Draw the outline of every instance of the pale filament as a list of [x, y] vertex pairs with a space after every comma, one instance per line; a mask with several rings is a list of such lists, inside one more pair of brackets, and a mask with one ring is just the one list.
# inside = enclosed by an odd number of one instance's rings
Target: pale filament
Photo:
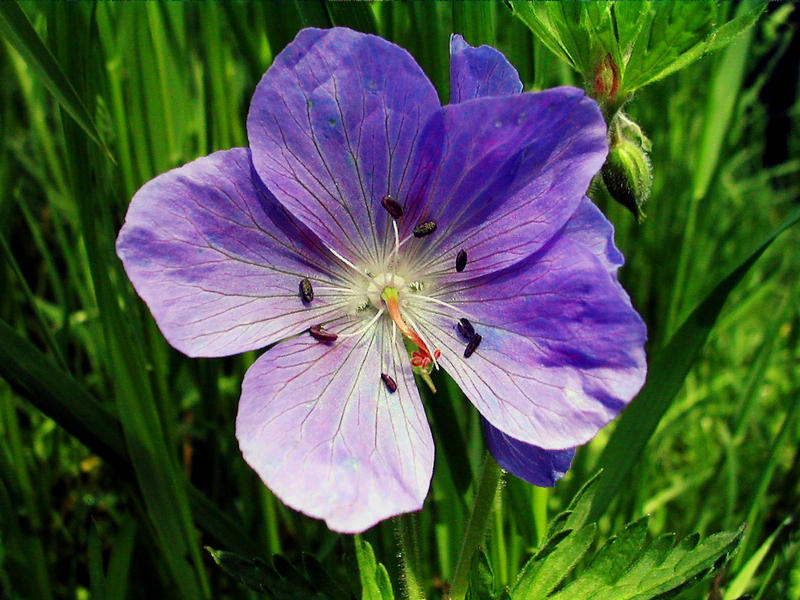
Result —
[[327, 248], [332, 254], [357, 273], [366, 278], [370, 281], [372, 281], [371, 277], [357, 267], [351, 262], [345, 258], [332, 248]]
[[373, 316], [367, 324], [355, 332], [346, 334], [341, 334], [338, 336], [340, 339], [354, 337], [360, 335], [369, 329], [381, 316], [385, 311], [383, 307]]

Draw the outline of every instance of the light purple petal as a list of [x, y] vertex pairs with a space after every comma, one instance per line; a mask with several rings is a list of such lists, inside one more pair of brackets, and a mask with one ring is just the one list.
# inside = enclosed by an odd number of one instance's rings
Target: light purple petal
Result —
[[450, 103], [454, 104], [470, 99], [489, 96], [502, 96], [520, 93], [523, 88], [517, 71], [497, 49], [485, 45], [474, 47], [468, 44], [460, 34], [452, 34], [450, 46]]
[[534, 485], [542, 487], [551, 487], [566, 474], [570, 467], [575, 453], [575, 448], [560, 450], [545, 450], [536, 446], [519, 441], [505, 434], [482, 418], [484, 434], [488, 447], [497, 463], [504, 469], [516, 476]]
[[[268, 351], [246, 372], [236, 425], [239, 444], [246, 461], [284, 503], [312, 517], [324, 519], [332, 530], [356, 534], [391, 516], [421, 508], [428, 489], [433, 466], [433, 441], [404, 348], [399, 338], [393, 347], [390, 326], [383, 320], [373, 332], [327, 344], [318, 342], [306, 334], [284, 342]], [[384, 371], [398, 383], [396, 393], [390, 393], [380, 377]]]
[[[241, 148], [216, 153], [160, 175], [143, 186], [134, 196], [117, 240], [117, 252], [134, 287], [147, 304], [165, 337], [174, 347], [191, 356], [223, 356], [263, 347], [335, 314], [334, 298], [324, 284], [341, 283], [331, 265], [335, 258], [325, 254], [318, 240], [288, 217], [281, 205], [265, 194], [252, 170], [248, 149]], [[299, 295], [299, 282], [307, 276], [317, 288], [311, 306], [304, 305]]]
[[364, 262], [386, 255], [384, 244], [391, 223], [380, 202], [385, 193], [400, 199], [411, 178], [408, 165], [411, 150], [429, 116], [440, 107], [435, 89], [411, 56], [403, 49], [383, 39], [343, 28], [303, 30], [277, 57], [255, 90], [246, 125], [255, 168], [271, 193], [328, 245], [354, 261]]
[[[439, 298], [456, 306], [458, 315], [446, 308], [429, 309], [421, 327], [433, 345], [443, 351], [440, 362], [484, 417], [494, 426], [513, 438], [550, 450], [570, 448], [587, 442], [632, 399], [644, 383], [646, 329], [624, 290], [588, 248], [564, 234], [524, 262], [502, 272], [459, 284], [442, 293]], [[483, 339], [471, 358], [462, 357], [466, 342], [456, 330], [457, 318], [466, 316]]]
[[[538, 93], [476, 99], [445, 107], [430, 120], [423, 133], [419, 150], [414, 159], [415, 171], [421, 178], [412, 188], [403, 227], [406, 234], [420, 221], [433, 220], [439, 228], [433, 235], [408, 242], [409, 263], [413, 271], [462, 280], [490, 273], [520, 261], [546, 244], [576, 210], [592, 178], [602, 165], [607, 151], [605, 123], [595, 102], [575, 88], [558, 88]], [[454, 259], [459, 250], [466, 250], [468, 261], [463, 273], [455, 274]]]
[[566, 235], [571, 239], [578, 242], [591, 251], [595, 256], [605, 267], [610, 274], [615, 276], [618, 270], [624, 263], [624, 257], [614, 244], [614, 229], [611, 223], [588, 197], [584, 197], [575, 212], [564, 226], [561, 235]]

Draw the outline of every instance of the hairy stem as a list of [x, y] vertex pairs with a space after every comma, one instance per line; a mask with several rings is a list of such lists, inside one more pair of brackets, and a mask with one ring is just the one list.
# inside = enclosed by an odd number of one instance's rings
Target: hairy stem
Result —
[[423, 578], [421, 570], [418, 525], [416, 513], [407, 513], [394, 518], [396, 532], [400, 553], [403, 582], [404, 596], [405, 600], [425, 600], [424, 586], [422, 582]]
[[457, 561], [452, 585], [447, 596], [448, 600], [464, 600], [467, 591], [469, 571], [474, 553], [482, 541], [486, 531], [488, 519], [493, 508], [495, 496], [502, 483], [503, 472], [487, 450], [482, 466], [477, 486], [473, 508], [469, 518]]

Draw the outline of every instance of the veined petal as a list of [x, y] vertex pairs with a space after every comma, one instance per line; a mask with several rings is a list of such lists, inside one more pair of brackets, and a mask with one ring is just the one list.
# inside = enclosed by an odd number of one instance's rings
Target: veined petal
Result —
[[575, 448], [560, 450], [545, 450], [536, 446], [517, 440], [505, 434], [482, 418], [485, 438], [489, 449], [497, 463], [504, 469], [516, 476], [534, 485], [541, 487], [551, 487], [566, 474], [570, 467], [575, 453]]
[[455, 104], [470, 99], [489, 96], [501, 96], [521, 93], [523, 88], [522, 83], [516, 70], [498, 50], [490, 46], [485, 45], [474, 47], [468, 44], [460, 34], [452, 34], [450, 45], [450, 104]]
[[[253, 172], [248, 150], [241, 148], [211, 154], [161, 175], [145, 184], [134, 196], [116, 243], [117, 252], [138, 294], [145, 300], [165, 338], [177, 349], [191, 356], [224, 356], [262, 347], [336, 314], [337, 298], [327, 286], [344, 284], [332, 267], [335, 260], [312, 234], [293, 221], [275, 200], [267, 195]], [[307, 276], [318, 288], [312, 305], [304, 306], [299, 294], [299, 282]]]
[[344, 28], [325, 29], [304, 29], [277, 57], [256, 88], [249, 111], [247, 129], [254, 165], [260, 177], [280, 202], [330, 246], [354, 262], [382, 258], [388, 251], [389, 218], [379, 202], [388, 193], [402, 204], [411, 176], [408, 156], [429, 116], [440, 107], [435, 89], [407, 51], [383, 39]]
[[588, 197], [584, 197], [575, 212], [566, 223], [560, 235], [566, 236], [582, 245], [593, 253], [611, 275], [615, 277], [618, 270], [624, 263], [624, 257], [614, 244], [614, 229], [612, 224], [594, 204]]
[[[587, 442], [633, 398], [644, 382], [646, 369], [644, 348], [646, 329], [622, 287], [587, 247], [567, 234], [558, 236], [548, 246], [512, 268], [453, 286], [441, 297], [464, 313], [455, 315], [448, 309], [430, 309], [418, 318], [423, 332], [442, 353], [439, 361], [481, 413], [494, 426], [513, 438], [548, 450], [570, 448]], [[466, 316], [483, 339], [470, 358], [462, 357], [466, 343], [456, 330], [457, 318]]]
[[[524, 259], [547, 243], [576, 210], [592, 178], [603, 164], [607, 151], [605, 123], [597, 105], [580, 90], [564, 87], [532, 94], [524, 93], [511, 96], [480, 98], [445, 107], [429, 120], [412, 163], [414, 172], [424, 175], [412, 187], [403, 226], [406, 233], [417, 222], [431, 220], [439, 226], [433, 235], [411, 242], [409, 263], [416, 272], [424, 271], [434, 276], [449, 274], [455, 281], [477, 277], [509, 266]], [[453, 262], [459, 250], [465, 250], [470, 259], [463, 273], [454, 273]]]
[[[246, 372], [236, 425], [238, 442], [246, 461], [284, 503], [312, 517], [324, 519], [332, 530], [349, 533], [361, 532], [387, 517], [421, 508], [429, 486], [434, 454], [431, 434], [402, 342], [398, 338], [393, 346], [390, 325], [384, 320], [363, 335], [345, 339], [328, 346], [305, 334], [282, 343], [269, 350]], [[383, 372], [392, 377], [398, 386], [392, 394], [380, 377]]]

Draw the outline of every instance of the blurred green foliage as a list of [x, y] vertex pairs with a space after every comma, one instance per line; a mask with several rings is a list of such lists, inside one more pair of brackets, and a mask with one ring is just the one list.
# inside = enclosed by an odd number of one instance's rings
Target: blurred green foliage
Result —
[[[246, 144], [245, 117], [252, 90], [272, 59], [303, 26], [345, 25], [377, 33], [409, 49], [447, 99], [449, 34], [458, 30], [471, 44], [494, 44], [517, 66], [527, 90], [584, 82], [502, 3], [464, 2], [352, 4], [298, 0], [262, 4], [2, 3], [0, 15], [0, 370], [0, 594], [13, 598], [252, 598], [257, 596], [216, 567], [203, 545], [254, 557], [286, 556], [268, 567], [312, 582], [318, 567], [358, 597], [366, 570], [374, 575], [373, 597], [385, 590], [381, 562], [394, 583], [400, 576], [392, 524], [384, 523], [354, 541], [286, 508], [267, 491], [239, 455], [233, 428], [241, 376], [255, 356], [190, 361], [169, 347], [130, 286], [114, 253], [114, 239], [134, 190], [156, 174], [215, 150]], [[646, 513], [649, 535], [701, 533], [704, 537], [748, 523], [740, 549], [732, 563], [712, 580], [681, 592], [684, 599], [721, 598], [729, 582], [762, 598], [800, 599], [800, 541], [796, 518], [771, 537], [800, 504], [799, 370], [798, 231], [790, 230], [772, 245], [736, 287], [689, 371], [680, 393], [628, 465], [632, 469], [596, 523], [598, 544]], [[592, 195], [616, 226], [618, 244], [628, 261], [620, 277], [649, 326], [651, 356], [656, 356], [701, 300], [790, 213], [800, 194], [797, 89], [782, 109], [772, 99], [776, 82], [797, 82], [784, 68], [796, 64], [797, 7], [775, 4], [734, 43], [662, 79], [663, 71], [641, 67], [627, 89], [641, 88], [626, 110], [652, 141], [653, 182], [647, 221], [641, 226], [598, 185]], [[438, 596], [452, 573], [484, 448], [478, 416], [449, 379], [437, 386], [448, 392], [426, 400], [438, 448], [431, 493], [418, 521], [423, 584]], [[601, 461], [609, 473], [618, 463], [601, 457], [614, 427], [577, 453], [573, 469], [553, 491], [538, 490], [510, 477], [492, 515], [484, 553], [497, 591], [503, 591], [545, 536], [549, 517], [562, 511]], [[684, 30], [695, 33], [704, 51], [713, 49], [716, 15]], [[784, 132], [769, 127], [780, 116]], [[674, 3], [675, 18], [687, 5]]]

